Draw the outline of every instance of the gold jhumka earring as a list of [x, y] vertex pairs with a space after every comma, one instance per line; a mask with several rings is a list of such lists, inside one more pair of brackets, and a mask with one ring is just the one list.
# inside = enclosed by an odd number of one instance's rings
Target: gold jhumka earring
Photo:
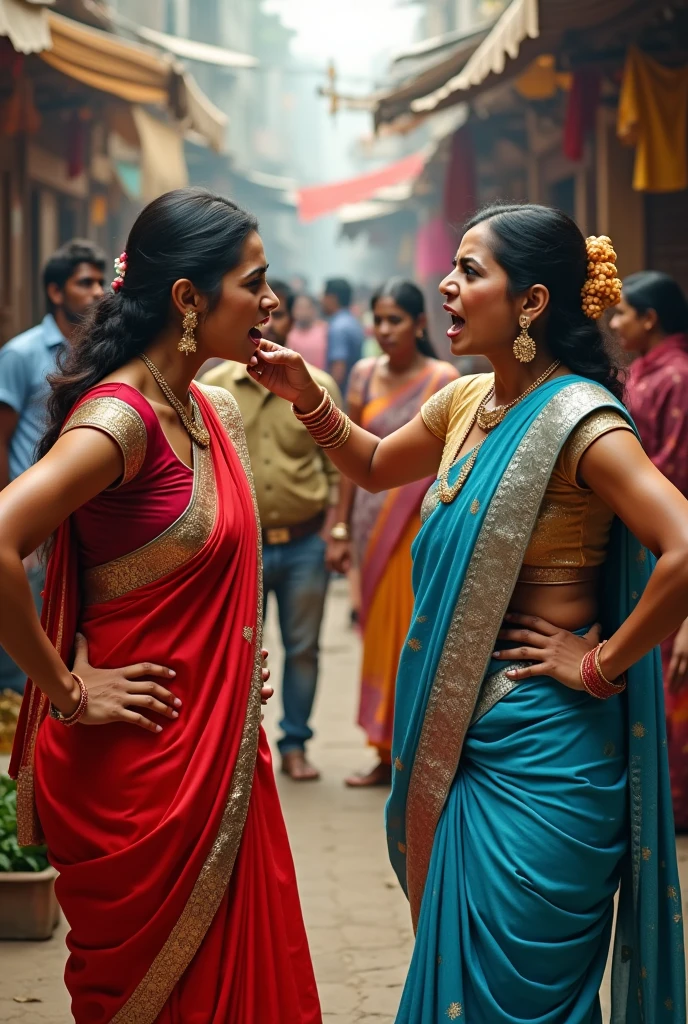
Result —
[[186, 355], [196, 352], [196, 343], [195, 332], [198, 322], [198, 318], [196, 312], [192, 309], [188, 309], [185, 313], [182, 321], [183, 331], [182, 336], [178, 344], [178, 350]]
[[532, 362], [535, 358], [537, 350], [535, 342], [528, 332], [532, 320], [526, 314], [521, 314], [519, 318], [519, 324], [522, 330], [515, 340], [513, 346], [513, 351], [515, 356], [518, 361], [525, 364]]

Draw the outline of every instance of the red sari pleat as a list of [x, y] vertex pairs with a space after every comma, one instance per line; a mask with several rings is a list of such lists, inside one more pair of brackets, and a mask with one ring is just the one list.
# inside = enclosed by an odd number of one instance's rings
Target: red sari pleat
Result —
[[[53, 863], [60, 873], [56, 892], [70, 925], [66, 979], [76, 1024], [158, 1020], [163, 1024], [250, 1024], [267, 1019], [282, 1024], [317, 1024], [321, 1019], [291, 857], [275, 786], [268, 747], [261, 729], [258, 760], [255, 755], [258, 727], [248, 729], [251, 702], [256, 700], [255, 642], [258, 636], [258, 537], [251, 490], [241, 462], [210, 402], [199, 391], [194, 392], [209, 431], [217, 497], [217, 516], [209, 541], [180, 568], [121, 597], [84, 609], [78, 626], [88, 640], [90, 661], [99, 667], [124, 666], [143, 660], [171, 666], [178, 673], [170, 687], [183, 703], [178, 721], [165, 721], [158, 736], [124, 724], [68, 729], [47, 718], [39, 728], [35, 752], [36, 804]], [[228, 886], [217, 865], [233, 843], [237, 852]], [[218, 907], [208, 921], [208, 906]]]

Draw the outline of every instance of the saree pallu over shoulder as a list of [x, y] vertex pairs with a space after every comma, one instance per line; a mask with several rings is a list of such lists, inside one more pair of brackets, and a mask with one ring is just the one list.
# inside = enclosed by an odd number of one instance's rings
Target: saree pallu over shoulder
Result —
[[[117, 775], [118, 785], [131, 785], [132, 762], [141, 757], [141, 777], [162, 771], [160, 756], [140, 744], [141, 731], [125, 724], [67, 730], [46, 718], [47, 701], [36, 687], [28, 683], [11, 765], [21, 791], [18, 826], [22, 843], [42, 839], [33, 786], [53, 862], [60, 869], [60, 898], [72, 928], [68, 942], [80, 965], [68, 977], [77, 1021], [101, 1019], [118, 1024], [153, 1024], [199, 949], [228, 890], [249, 810], [260, 734], [262, 671], [262, 566], [259, 521], [242, 422], [233, 399], [225, 391], [191, 385], [197, 414], [212, 434], [207, 459], [196, 457], [194, 496], [185, 516], [203, 521], [191, 544], [172, 547], [160, 538], [122, 560], [123, 568], [89, 589], [90, 602], [84, 603], [78, 576], [76, 546], [68, 520], [58, 530], [48, 568], [43, 626], [62, 658], [69, 665], [77, 624], [87, 635], [94, 664], [117, 666], [141, 660], [142, 636], [146, 641], [146, 658], [164, 663], [167, 650], [178, 671], [174, 688], [185, 686], [186, 719], [167, 727], [161, 736], [171, 735], [162, 757], [170, 761], [159, 809], [143, 805], [140, 827], [133, 816], [125, 828], [135, 841], [120, 843], [97, 796], [106, 760], [128, 766]], [[143, 868], [140, 856], [149, 864], [168, 864], [169, 876], [156, 902], [137, 923], [134, 903], [128, 911], [136, 949], [125, 955], [120, 920], [112, 936], [102, 922], [114, 920], [92, 909], [110, 904], [103, 891], [111, 886], [113, 906], [129, 906], [133, 880]], [[59, 802], [69, 788], [70, 772], [86, 770], [70, 806], [70, 823], [83, 802], [83, 838], [62, 827]], [[170, 847], [184, 831], [188, 815], [188, 828], [199, 832], [179, 864], [170, 863]], [[33, 765], [39, 746], [45, 778], [53, 763], [60, 765], [49, 785], [40, 785]], [[194, 624], [169, 645], [179, 624], [191, 616]], [[184, 794], [187, 787], [198, 794], [188, 812]], [[105, 993], [93, 1018], [93, 991]], [[207, 779], [194, 776], [195, 759], [202, 763]], [[101, 936], [92, 934], [93, 915], [101, 919]], [[180, 791], [165, 786], [169, 775], [179, 779]], [[75, 859], [73, 851], [82, 844], [84, 852]]]
[[[145, 975], [123, 1007], [112, 1019], [111, 1024], [154, 1024], [174, 987], [196, 954], [226, 892], [237, 855], [247, 815], [258, 748], [258, 739], [262, 715], [260, 691], [262, 687], [262, 618], [263, 586], [260, 520], [243, 425], [235, 399], [222, 389], [194, 385], [206, 424], [212, 419], [209, 406], [213, 409], [229, 437], [242, 466], [250, 492], [255, 520], [255, 542], [257, 546], [255, 626], [243, 626], [242, 636], [253, 647], [253, 661], [245, 720], [230, 786], [218, 832], [191, 893], [173, 929]], [[200, 507], [197, 537], [200, 541], [203, 517], [209, 527], [215, 489], [209, 452], [194, 447], [194, 460], [197, 476], [203, 479], [199, 487], [195, 483], [190, 509], [196, 497]]]
[[[577, 423], [603, 404], [614, 404], [612, 396], [587, 380], [556, 387], [557, 381], [536, 391], [539, 399], [519, 408], [523, 438], [510, 459], [500, 447], [498, 431], [489, 436], [481, 454], [484, 467], [491, 466], [489, 479], [475, 467], [460, 498], [450, 506], [440, 506], [436, 486], [430, 493], [424, 509], [426, 524], [419, 536], [413, 556], [417, 563], [424, 553], [424, 537], [434, 536], [433, 553], [439, 557], [438, 534], [448, 528], [472, 553], [462, 573], [463, 583], [452, 604], [428, 693], [422, 727], [409, 773], [405, 812], [406, 821], [404, 871], [413, 917], [417, 921], [437, 823], [458, 767], [463, 740], [473, 715], [494, 643], [509, 602], [552, 470], [564, 442]], [[413, 640], [423, 644], [416, 625], [417, 637], [411, 637], [400, 666], [400, 679], [416, 660]], [[416, 590], [417, 611], [424, 613], [423, 592]]]
[[[572, 429], [593, 412], [607, 406], [631, 418], [607, 390], [584, 379], [568, 376], [549, 381], [510, 413], [505, 425], [488, 436], [471, 475], [453, 505], [441, 505], [434, 484], [423, 505], [424, 524], [414, 546], [415, 618], [400, 663], [395, 716], [393, 788], [386, 811], [390, 859], [410, 901], [414, 927], [418, 924], [437, 828], [459, 768], [464, 741], [471, 724], [489, 709], [491, 697], [481, 702], [483, 682], [555, 462]], [[681, 960], [677, 872], [662, 750], [661, 684], [642, 676], [644, 665], [632, 669], [628, 698], [631, 754], [630, 773], [635, 811], [633, 873], [636, 887], [622, 886], [620, 926], [617, 930], [615, 1022], [658, 1019], [639, 1016], [638, 992], [646, 1007], [652, 1004], [662, 986], [678, 1009], [685, 1005], [684, 982], [676, 964]], [[615, 619], [627, 616], [618, 601], [619, 585], [636, 602], [644, 584], [637, 573], [649, 574], [651, 561], [625, 530], [626, 543], [621, 570], [610, 564], [616, 584]], [[633, 784], [634, 750], [642, 733], [648, 754]], [[639, 838], [643, 830], [654, 836], [651, 856], [644, 859]], [[630, 590], [629, 560], [632, 545], [634, 581]], [[662, 954], [650, 945], [652, 925]], [[663, 900], [659, 900], [662, 872], [666, 880]], [[460, 462], [451, 470], [450, 482], [460, 470]], [[651, 766], [652, 750], [657, 754], [653, 776]], [[667, 902], [674, 906], [674, 917], [667, 913]], [[648, 820], [642, 823], [641, 803]]]

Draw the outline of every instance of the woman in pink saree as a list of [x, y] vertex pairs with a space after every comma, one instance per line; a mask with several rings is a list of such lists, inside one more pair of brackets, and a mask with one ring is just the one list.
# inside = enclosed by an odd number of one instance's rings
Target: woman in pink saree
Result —
[[[363, 655], [358, 722], [378, 754], [379, 762], [368, 774], [356, 774], [345, 780], [347, 785], [354, 788], [389, 784], [391, 777], [391, 748], [396, 676], [400, 654], [411, 619], [413, 605], [411, 545], [420, 527], [420, 506], [431, 480], [424, 479], [406, 486], [374, 494], [356, 488], [343, 477], [338, 521], [351, 526], [360, 585], [359, 622], [363, 637]], [[414, 283], [394, 278], [376, 292], [371, 301], [375, 335], [384, 355], [361, 360], [352, 370], [348, 394], [348, 406], [353, 420], [382, 439], [414, 419], [425, 401], [459, 375], [451, 364], [438, 360], [426, 332], [423, 294]]]

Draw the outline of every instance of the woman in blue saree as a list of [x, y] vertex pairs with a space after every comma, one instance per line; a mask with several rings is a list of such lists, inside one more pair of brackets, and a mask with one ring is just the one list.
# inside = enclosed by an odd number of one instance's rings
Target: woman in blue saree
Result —
[[285, 398], [340, 469], [362, 487], [380, 491], [434, 473], [437, 477], [424, 502], [424, 524], [414, 545], [414, 618], [400, 662], [393, 742], [393, 787], [386, 812], [391, 862], [409, 899], [417, 940], [396, 1024], [431, 1024], [460, 1019], [473, 1024], [600, 1024], [599, 992], [614, 926], [614, 896], [619, 889], [612, 982], [612, 1024], [651, 1024], [686, 1020], [683, 928], [667, 764], [658, 644], [688, 615], [688, 503], [645, 457], [621, 400], [622, 389], [595, 320], [619, 295], [610, 240], [584, 238], [569, 217], [541, 206], [502, 206], [478, 214], [464, 232], [453, 270], [441, 285], [454, 355], [487, 355], [496, 372], [455, 381], [428, 401], [416, 419], [382, 441], [351, 425], [312, 382], [300, 357], [264, 342], [249, 368], [254, 378]]

